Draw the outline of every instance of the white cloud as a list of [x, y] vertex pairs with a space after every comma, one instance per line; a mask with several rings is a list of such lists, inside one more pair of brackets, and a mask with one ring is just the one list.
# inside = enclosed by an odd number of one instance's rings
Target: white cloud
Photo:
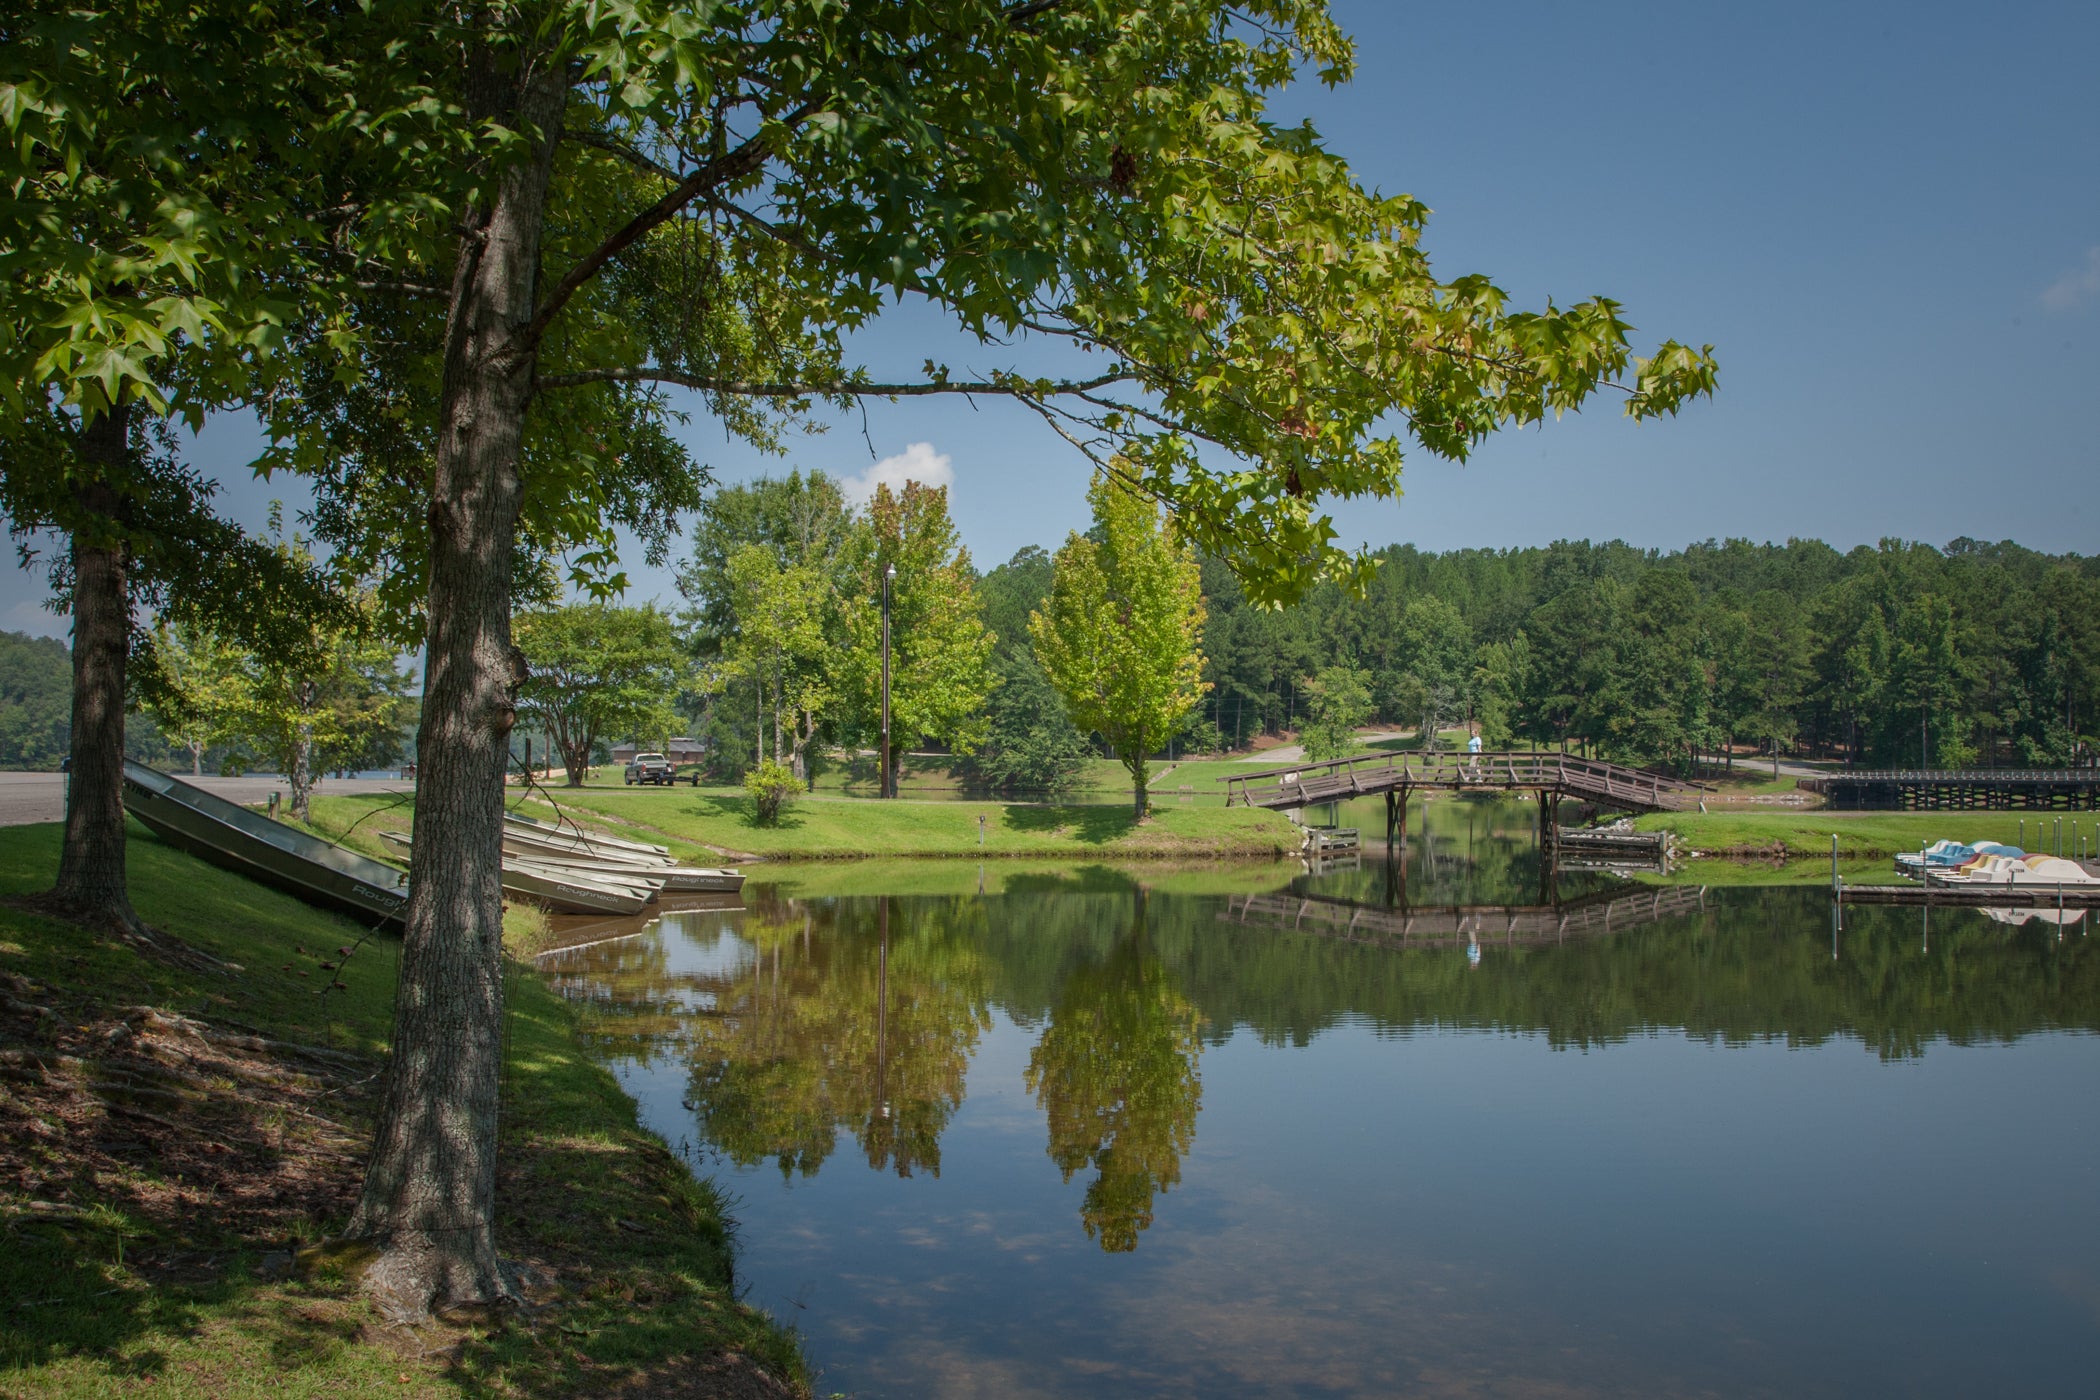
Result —
[[845, 496], [856, 505], [863, 506], [872, 499], [877, 485], [888, 485], [893, 491], [900, 491], [906, 481], [916, 481], [926, 486], [943, 487], [952, 485], [954, 476], [951, 456], [937, 452], [930, 442], [916, 442], [908, 445], [902, 452], [879, 460], [858, 475], [842, 477], [838, 483]]
[[2040, 299], [2043, 306], [2050, 311], [2065, 311], [2100, 293], [2100, 245], [2087, 249], [2084, 264], [2066, 273], [2044, 291]]

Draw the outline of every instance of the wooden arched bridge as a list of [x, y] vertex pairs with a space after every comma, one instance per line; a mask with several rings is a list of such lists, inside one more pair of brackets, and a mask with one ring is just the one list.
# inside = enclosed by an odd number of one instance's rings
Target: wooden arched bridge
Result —
[[1550, 809], [1563, 797], [1634, 813], [1690, 810], [1700, 806], [1703, 788], [1631, 767], [1549, 751], [1496, 751], [1473, 754], [1455, 752], [1393, 753], [1262, 770], [1226, 778], [1226, 804], [1282, 810], [1377, 795], [1386, 797], [1388, 839], [1405, 836], [1406, 798], [1413, 791], [1509, 790], [1537, 792], [1542, 806], [1542, 835], [1550, 844], [1554, 827]]

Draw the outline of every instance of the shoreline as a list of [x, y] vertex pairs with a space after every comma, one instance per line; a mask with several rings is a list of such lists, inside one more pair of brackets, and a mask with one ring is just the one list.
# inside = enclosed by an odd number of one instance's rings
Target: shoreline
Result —
[[59, 830], [49, 824], [0, 828], [0, 1165], [0, 1293], [17, 1303], [0, 1344], [7, 1393], [100, 1394], [150, 1382], [159, 1395], [296, 1400], [356, 1392], [446, 1397], [495, 1393], [589, 1394], [715, 1379], [726, 1394], [807, 1400], [810, 1373], [792, 1331], [738, 1301], [733, 1222], [725, 1195], [640, 1123], [639, 1107], [582, 1040], [579, 1015], [519, 948], [528, 920], [506, 920], [509, 996], [498, 1202], [498, 1249], [518, 1267], [527, 1305], [524, 1325], [460, 1315], [403, 1329], [388, 1326], [355, 1289], [355, 1251], [329, 1241], [356, 1197], [392, 1021], [398, 940], [359, 941], [360, 926], [182, 854], [132, 827], [129, 856], [134, 903], [153, 925], [235, 966], [224, 974], [170, 968], [21, 905], [55, 869]]

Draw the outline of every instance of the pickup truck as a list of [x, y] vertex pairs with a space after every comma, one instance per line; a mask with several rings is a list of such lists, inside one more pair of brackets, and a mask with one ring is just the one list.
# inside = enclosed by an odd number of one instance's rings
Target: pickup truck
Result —
[[638, 753], [624, 768], [624, 780], [627, 785], [645, 784], [672, 785], [675, 781], [675, 766], [662, 753]]

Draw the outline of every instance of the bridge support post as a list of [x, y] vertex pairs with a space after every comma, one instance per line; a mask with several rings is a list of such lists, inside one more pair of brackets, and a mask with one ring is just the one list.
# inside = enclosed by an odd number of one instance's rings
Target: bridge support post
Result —
[[1542, 877], [1550, 880], [1557, 866], [1557, 795], [1553, 789], [1543, 788], [1538, 792], [1539, 808], [1539, 844], [1541, 857]]

